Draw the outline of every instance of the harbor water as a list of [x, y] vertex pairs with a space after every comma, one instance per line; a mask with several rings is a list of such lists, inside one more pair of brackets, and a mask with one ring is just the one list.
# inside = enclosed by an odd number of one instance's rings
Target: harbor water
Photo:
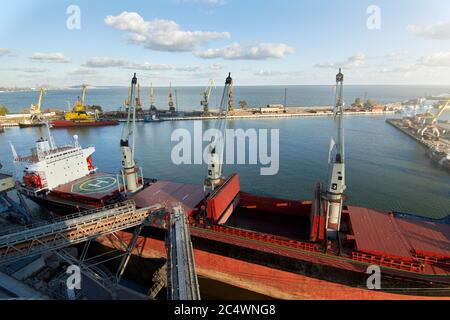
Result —
[[[425, 148], [385, 122], [385, 116], [350, 116], [345, 118], [346, 128], [347, 193], [349, 204], [385, 210], [392, 210], [417, 214], [437, 218], [450, 214], [450, 183], [449, 174], [431, 163], [425, 155]], [[224, 165], [225, 175], [236, 171], [240, 174], [242, 190], [258, 194], [293, 199], [312, 199], [314, 185], [318, 181], [327, 182], [327, 173], [328, 151], [330, 138], [336, 131], [336, 125], [332, 117], [312, 118], [264, 119], [241, 119], [228, 121], [228, 128], [257, 129], [278, 129], [280, 137], [279, 151], [279, 173], [274, 176], [260, 176], [260, 165]], [[174, 165], [171, 158], [172, 149], [176, 143], [171, 141], [171, 136], [175, 129], [184, 128], [193, 132], [194, 121], [178, 121], [180, 122], [137, 123], [136, 132], [136, 158], [146, 177], [196, 184], [202, 184], [206, 174], [206, 165]], [[51, 130], [58, 145], [71, 142], [74, 134], [78, 135], [82, 146], [95, 145], [97, 150], [94, 156], [94, 162], [101, 172], [119, 173], [120, 167], [119, 140], [121, 135], [122, 125], [113, 127], [81, 128]], [[1, 153], [0, 158], [4, 171], [13, 171], [12, 156], [9, 146], [9, 141], [14, 144], [19, 154], [28, 154], [35, 141], [46, 134], [46, 128], [8, 128], [0, 136]], [[214, 122], [204, 121], [204, 130], [212, 126]]]

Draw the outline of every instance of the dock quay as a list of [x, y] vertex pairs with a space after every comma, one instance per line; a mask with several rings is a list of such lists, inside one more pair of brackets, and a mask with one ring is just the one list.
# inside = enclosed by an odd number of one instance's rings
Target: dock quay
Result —
[[[283, 113], [263, 114], [239, 113], [231, 114], [227, 115], [228, 120], [243, 119], [283, 119], [287, 118], [314, 117], [327, 117], [334, 116], [334, 114], [331, 110], [329, 111], [324, 111], [319, 111], [310, 112], [306, 111], [299, 111]], [[219, 118], [219, 115], [208, 116], [196, 115], [183, 115], [181, 116], [175, 115], [173, 116], [161, 116], [158, 120], [162, 122], [167, 121], [202, 121], [215, 120]], [[372, 112], [364, 111], [366, 112], [348, 111], [344, 113], [347, 116], [376, 116], [394, 114], [394, 111]], [[118, 122], [126, 122], [127, 120], [119, 117]], [[142, 118], [137, 118], [136, 121], [138, 122], [142, 122], [145, 120]]]
[[440, 138], [435, 140], [427, 139], [417, 134], [417, 130], [404, 124], [402, 119], [387, 119], [386, 122], [402, 132], [419, 143], [427, 149], [428, 153], [433, 160], [433, 151], [440, 150], [440, 159], [435, 159], [440, 165], [444, 167], [448, 167], [449, 162], [444, 159], [450, 158], [450, 140], [445, 137]]

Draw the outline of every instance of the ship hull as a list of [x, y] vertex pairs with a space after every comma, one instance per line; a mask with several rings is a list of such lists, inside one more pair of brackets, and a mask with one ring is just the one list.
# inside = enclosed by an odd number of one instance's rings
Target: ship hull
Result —
[[[255, 252], [254, 257], [259, 256], [260, 262], [238, 259], [232, 254], [228, 256], [221, 253], [214, 253], [194, 246], [194, 252], [197, 272], [199, 276], [225, 283], [244, 289], [262, 294], [276, 299], [299, 300], [411, 300], [436, 299], [436, 297], [428, 297], [390, 293], [365, 289], [362, 287], [358, 288], [343, 284], [329, 281], [287, 270], [283, 270], [262, 264], [264, 259], [266, 264], [268, 260], [277, 261], [276, 255], [269, 255], [265, 257]], [[158, 259], [166, 257], [165, 244], [161, 237], [145, 235], [139, 238], [138, 243], [144, 244], [135, 249], [135, 254], [145, 258], [151, 258]], [[123, 248], [122, 242], [111, 236], [106, 236], [96, 240], [104, 246], [113, 249]], [[118, 232], [118, 237], [123, 241], [127, 242], [131, 241], [132, 233]], [[341, 273], [341, 277], [354, 278], [359, 276], [351, 273]], [[335, 272], [324, 268], [321, 272]], [[437, 299], [447, 299], [445, 296]], [[193, 238], [195, 244], [197, 239]]]
[[[200, 276], [223, 282], [275, 298], [284, 299], [355, 299], [359, 300], [378, 299], [415, 299], [444, 298], [450, 296], [450, 292], [436, 290], [440, 297], [428, 296], [427, 291], [401, 290], [395, 288], [428, 288], [432, 286], [444, 286], [448, 279], [440, 279], [422, 274], [383, 269], [382, 274], [382, 288], [391, 288], [391, 292], [366, 290], [368, 276], [366, 271], [370, 264], [362, 263], [355, 261], [281, 246], [243, 237], [233, 236], [204, 227], [192, 226], [191, 231], [195, 253], [196, 265]], [[135, 252], [145, 258], [165, 258], [165, 240], [166, 230], [162, 227], [149, 226], [144, 228], [139, 240], [140, 245]], [[56, 213], [65, 215], [73, 212], [76, 202], [48, 197], [30, 197], [37, 203], [51, 209]], [[127, 242], [131, 239], [132, 230], [115, 233], [118, 238], [108, 236], [97, 239], [100, 244], [110, 248], [123, 250], [123, 241]], [[99, 206], [93, 205], [84, 209], [92, 209]], [[239, 230], [234, 228], [229, 230]]]
[[88, 121], [73, 121], [62, 120], [58, 121], [55, 121], [50, 124], [54, 128], [61, 128], [82, 127], [89, 127], [108, 126], [115, 126], [119, 124], [119, 122], [114, 120], [110, 120]]
[[18, 124], [20, 128], [25, 128], [36, 127], [40, 127], [45, 126], [45, 123], [20, 123]]

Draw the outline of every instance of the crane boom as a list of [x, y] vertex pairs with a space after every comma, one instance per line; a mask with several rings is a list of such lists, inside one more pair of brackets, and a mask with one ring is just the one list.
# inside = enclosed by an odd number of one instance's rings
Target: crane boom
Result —
[[[86, 83], [85, 85], [84, 83], [82, 86], [82, 92], [81, 105], [84, 109], [85, 108], [85, 98], [87, 87]], [[84, 111], [86, 110], [82, 110]]]
[[[330, 146], [330, 173], [328, 187], [325, 196], [325, 206], [327, 214], [327, 236], [330, 238], [336, 238], [340, 229], [342, 209], [343, 205], [343, 195], [346, 189], [345, 180], [345, 161], [344, 138], [344, 110], [345, 104], [343, 98], [343, 88], [344, 76], [339, 68], [339, 72], [336, 77], [336, 99], [334, 112], [338, 122], [338, 140], [336, 144], [332, 138]], [[331, 157], [334, 148], [336, 148], [336, 153], [333, 161]]]
[[433, 119], [433, 123], [436, 123], [438, 120], [442, 115], [446, 109], [450, 104], [450, 98], [446, 103], [445, 105], [442, 105], [438, 112]]
[[201, 102], [201, 106], [203, 106], [203, 109], [204, 115], [208, 115], [209, 113], [209, 104], [210, 98], [212, 91], [213, 87], [215, 87], [215, 83], [213, 79], [212, 81], [211, 79], [210, 86], [207, 87], [203, 93], [203, 98]]
[[[122, 162], [122, 174], [124, 186], [126, 191], [133, 193], [143, 188], [139, 181], [137, 172], [138, 172], [134, 158], [135, 152], [135, 139], [136, 117], [136, 113], [137, 103], [136, 94], [137, 78], [135, 73], [131, 84], [129, 106], [127, 114], [127, 121], [123, 129], [122, 135], [120, 143]], [[143, 182], [143, 177], [141, 177], [141, 182]], [[130, 139], [131, 141], [131, 147], [130, 144]]]
[[31, 122], [40, 121], [42, 121], [41, 109], [41, 105], [43, 97], [43, 96], [45, 93], [45, 88], [41, 87], [37, 105], [32, 104], [30, 108], [31, 120]]
[[233, 81], [231, 77], [231, 72], [226, 79], [223, 93], [220, 106], [219, 115], [216, 126], [216, 133], [209, 147], [209, 156], [208, 173], [205, 182], [205, 192], [208, 190], [214, 191], [215, 189], [220, 183], [222, 179], [222, 164], [223, 160], [225, 128], [230, 105], [229, 99]]

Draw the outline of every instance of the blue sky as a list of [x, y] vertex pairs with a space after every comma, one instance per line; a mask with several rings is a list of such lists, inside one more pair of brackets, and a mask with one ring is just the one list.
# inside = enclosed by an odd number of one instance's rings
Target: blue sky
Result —
[[[287, 0], [221, 0], [81, 1], [17, 0], [1, 4], [0, 17], [0, 86], [34, 86], [44, 84], [52, 86], [74, 85], [86, 82], [93, 85], [126, 85], [133, 71], [156, 85], [167, 85], [170, 80], [176, 85], [206, 85], [211, 77], [220, 83], [230, 70], [237, 85], [304, 84], [329, 84], [340, 65], [345, 71], [348, 84], [450, 84], [450, 2], [446, 0], [418, 1], [312, 0], [299, 1]], [[81, 14], [81, 29], [69, 30], [65, 24], [70, 15], [65, 12], [70, 5], [79, 6]], [[370, 5], [376, 5], [380, 10], [379, 29], [369, 29], [366, 22], [373, 16], [366, 11]]]

